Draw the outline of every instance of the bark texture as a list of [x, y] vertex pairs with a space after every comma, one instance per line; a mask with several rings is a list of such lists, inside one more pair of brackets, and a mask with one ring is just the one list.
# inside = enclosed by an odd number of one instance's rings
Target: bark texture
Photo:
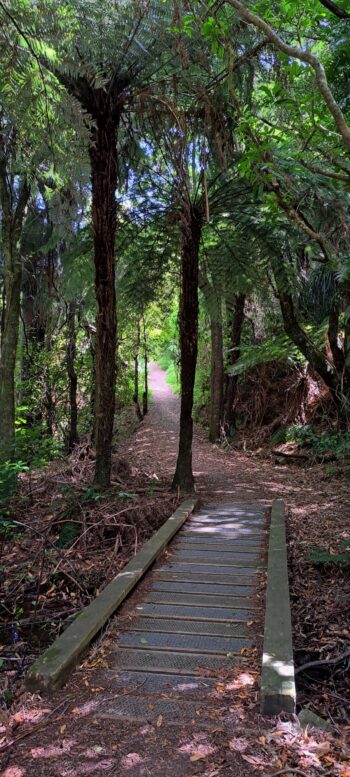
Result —
[[111, 452], [115, 404], [116, 364], [116, 314], [115, 267], [116, 200], [115, 195], [117, 184], [116, 119], [108, 112], [97, 117], [89, 149], [92, 185], [92, 214], [95, 270], [95, 290], [98, 309], [96, 326], [95, 374], [96, 380], [95, 411], [95, 438], [96, 458], [94, 484], [100, 488], [109, 487], [111, 468]]
[[198, 280], [199, 272], [198, 261], [201, 230], [201, 216], [199, 211], [190, 206], [182, 216], [181, 280], [180, 329], [181, 377], [181, 401], [178, 457], [172, 487], [185, 491], [194, 489], [194, 481], [192, 463], [193, 421], [192, 417], [193, 401], [198, 345]]
[[144, 381], [143, 404], [143, 416], [147, 415], [148, 409], [148, 354], [147, 337], [145, 320], [143, 320], [143, 338], [144, 360]]
[[12, 457], [14, 450], [15, 424], [15, 379], [16, 359], [19, 331], [20, 301], [22, 278], [22, 262], [20, 242], [24, 217], [30, 194], [30, 188], [25, 178], [20, 184], [18, 194], [14, 205], [11, 187], [11, 178], [6, 171], [6, 157], [0, 154], [0, 199], [2, 214], [2, 247], [4, 282], [4, 298], [5, 304], [2, 317], [2, 329], [0, 361], [0, 458], [6, 459]]
[[67, 442], [68, 453], [71, 453], [74, 447], [79, 441], [78, 432], [78, 412], [77, 395], [78, 377], [75, 369], [76, 347], [76, 303], [73, 301], [68, 304], [68, 313], [67, 317], [68, 329], [68, 335], [66, 357], [67, 370], [69, 385], [69, 430]]

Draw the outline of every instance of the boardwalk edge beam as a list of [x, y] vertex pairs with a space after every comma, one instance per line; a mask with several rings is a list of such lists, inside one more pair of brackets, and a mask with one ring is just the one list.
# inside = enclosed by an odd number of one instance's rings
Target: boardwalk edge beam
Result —
[[296, 700], [296, 694], [289, 590], [285, 522], [285, 506], [283, 500], [275, 500], [272, 505], [269, 546], [264, 639], [262, 675], [261, 682], [261, 712], [267, 716], [273, 716], [283, 712], [295, 714]]
[[48, 693], [61, 686], [89, 644], [121, 604], [154, 562], [161, 554], [171, 540], [180, 529], [196, 506], [198, 500], [194, 498], [183, 502], [163, 525], [151, 538], [135, 556], [91, 603], [80, 612], [71, 624], [35, 662], [28, 671], [26, 678], [26, 685], [29, 690]]

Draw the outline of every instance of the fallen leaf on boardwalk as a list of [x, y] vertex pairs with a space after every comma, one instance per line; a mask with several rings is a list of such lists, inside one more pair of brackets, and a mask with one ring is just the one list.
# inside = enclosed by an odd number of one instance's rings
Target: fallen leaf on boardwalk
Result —
[[67, 724], [63, 724], [60, 728], [60, 734], [63, 734], [65, 731], [67, 726], [65, 725]]
[[164, 716], [160, 715], [159, 716], [157, 719], [156, 725], [158, 729], [159, 728], [162, 726], [163, 722], [163, 717]]

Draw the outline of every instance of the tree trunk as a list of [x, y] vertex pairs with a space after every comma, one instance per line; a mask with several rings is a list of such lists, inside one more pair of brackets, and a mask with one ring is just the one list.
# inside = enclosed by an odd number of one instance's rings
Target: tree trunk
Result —
[[141, 421], [143, 417], [140, 407], [139, 400], [139, 361], [140, 339], [140, 322], [138, 318], [137, 323], [137, 332], [134, 356], [134, 391], [133, 400], [135, 404], [137, 417]]
[[181, 282], [180, 329], [181, 374], [181, 400], [179, 446], [176, 468], [172, 485], [174, 489], [178, 487], [182, 490], [192, 490], [194, 486], [194, 480], [192, 466], [193, 421], [192, 417], [193, 401], [198, 345], [198, 282], [199, 268], [198, 264], [201, 229], [201, 217], [199, 212], [189, 207], [182, 217]]
[[[45, 368], [44, 375], [44, 397], [43, 402], [46, 420], [46, 436], [51, 437], [53, 436], [55, 420], [55, 403], [53, 395], [53, 388], [50, 371], [50, 364]], [[49, 332], [46, 337], [45, 348], [46, 354], [48, 355], [47, 359], [50, 363], [50, 356], [52, 349], [52, 339], [51, 332]]]
[[[349, 409], [350, 387], [350, 378], [349, 369], [346, 365], [347, 341], [347, 324], [345, 328], [344, 362], [337, 347], [335, 331], [337, 325], [337, 309], [331, 310], [329, 321], [328, 336], [333, 357], [334, 365], [328, 360], [326, 354], [315, 346], [298, 321], [287, 273], [282, 261], [273, 256], [272, 266], [280, 302], [285, 331], [308, 361], [311, 367], [322, 379], [329, 389], [337, 411], [339, 422], [342, 427], [348, 427], [350, 415]], [[342, 369], [341, 374], [337, 371]]]
[[143, 337], [144, 359], [144, 381], [143, 404], [143, 415], [145, 416], [148, 411], [148, 350], [147, 345], [146, 326], [145, 319], [143, 322]]
[[221, 433], [222, 416], [223, 408], [223, 390], [224, 378], [223, 355], [223, 341], [222, 322], [215, 319], [211, 319], [211, 394], [210, 415], [209, 440], [213, 443], [220, 439]]
[[69, 384], [69, 411], [70, 415], [69, 422], [69, 430], [67, 443], [68, 453], [71, 453], [74, 447], [79, 441], [77, 425], [78, 419], [77, 390], [78, 380], [75, 368], [76, 348], [76, 329], [75, 325], [76, 307], [75, 301], [69, 303], [68, 308], [67, 319], [69, 336], [67, 343], [66, 361]]
[[[231, 340], [230, 365], [234, 366], [237, 362], [240, 356], [240, 347], [243, 323], [244, 321], [245, 294], [238, 294], [235, 300], [230, 340]], [[235, 404], [237, 392], [238, 379], [238, 375], [230, 375], [228, 379], [226, 399], [225, 400], [225, 411], [224, 424], [226, 433], [231, 434], [235, 427], [236, 416], [235, 411]]]
[[33, 381], [36, 385], [39, 378], [38, 353], [43, 350], [45, 345], [46, 323], [41, 303], [40, 288], [40, 263], [38, 255], [28, 258], [23, 261], [22, 295], [22, 326], [21, 349], [21, 389], [20, 402], [25, 408], [23, 414], [29, 427], [42, 422], [42, 403], [33, 403]]
[[287, 271], [282, 260], [272, 256], [272, 266], [280, 303], [284, 327], [287, 334], [290, 338], [297, 346], [309, 362], [311, 366], [318, 374], [331, 391], [333, 396], [336, 397], [338, 386], [338, 382], [335, 370], [327, 360], [326, 355], [313, 344], [309, 337], [300, 325], [296, 314]]
[[95, 271], [95, 289], [98, 309], [96, 327], [96, 348], [95, 355], [96, 361], [95, 438], [96, 458], [94, 480], [95, 485], [100, 488], [106, 488], [110, 485], [111, 462], [111, 452], [115, 404], [116, 364], [116, 305], [115, 282], [116, 189], [117, 185], [116, 119], [108, 113], [96, 119], [89, 150], [92, 181], [92, 215]]
[[9, 191], [6, 163], [6, 157], [2, 156], [0, 160], [0, 203], [2, 211], [2, 246], [5, 306], [2, 315], [2, 330], [0, 362], [0, 460], [13, 457], [14, 450], [15, 428], [15, 375], [20, 313], [20, 300], [22, 276], [22, 262], [20, 250], [20, 244], [23, 221], [30, 194], [30, 189], [25, 179], [21, 183], [15, 208], [13, 208], [11, 189]]
[[20, 312], [20, 299], [22, 275], [22, 265], [19, 250], [13, 246], [8, 245], [4, 240], [3, 248], [5, 283], [5, 298], [6, 298], [1, 346], [0, 379], [0, 446], [1, 458], [11, 458], [13, 454], [15, 430], [15, 374]]

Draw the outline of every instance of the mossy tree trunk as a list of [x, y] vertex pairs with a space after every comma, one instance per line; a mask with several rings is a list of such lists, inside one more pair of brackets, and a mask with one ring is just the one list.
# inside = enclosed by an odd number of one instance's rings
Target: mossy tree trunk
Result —
[[25, 177], [20, 182], [15, 196], [12, 184], [12, 178], [6, 166], [8, 159], [5, 144], [0, 127], [0, 201], [2, 213], [2, 246], [4, 289], [4, 307], [2, 315], [2, 324], [0, 358], [0, 460], [12, 458], [14, 450], [15, 424], [15, 377], [17, 349], [19, 332], [20, 304], [22, 277], [21, 236], [25, 214], [30, 195], [30, 187]]

